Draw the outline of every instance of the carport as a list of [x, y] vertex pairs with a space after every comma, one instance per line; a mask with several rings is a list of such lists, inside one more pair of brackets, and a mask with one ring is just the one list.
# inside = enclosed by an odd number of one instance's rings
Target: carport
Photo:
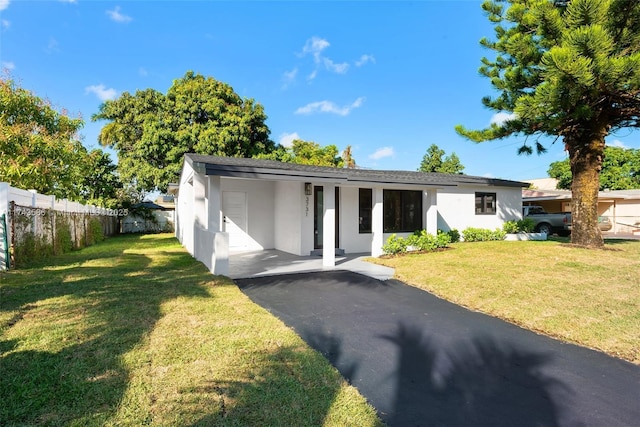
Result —
[[380, 280], [387, 280], [393, 277], [395, 269], [365, 261], [369, 254], [349, 254], [336, 257], [335, 267], [327, 267], [323, 265], [323, 258], [319, 256], [298, 256], [276, 250], [262, 250], [247, 252], [237, 252], [229, 254], [229, 272], [228, 276], [234, 279], [278, 275], [294, 273], [340, 270], [350, 271]]

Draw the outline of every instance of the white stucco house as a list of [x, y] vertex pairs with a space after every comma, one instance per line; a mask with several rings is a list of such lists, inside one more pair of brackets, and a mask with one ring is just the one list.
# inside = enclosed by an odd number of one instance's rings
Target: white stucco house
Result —
[[321, 255], [325, 267], [334, 267], [336, 253], [369, 253], [373, 256], [381, 256], [383, 243], [391, 234], [406, 235], [423, 228], [434, 235], [440, 229], [447, 231], [454, 228], [461, 231], [470, 226], [494, 229], [502, 226], [505, 221], [521, 218], [522, 188], [528, 185], [520, 182], [464, 175], [361, 169], [347, 169], [302, 165], [265, 160], [186, 154], [180, 180], [170, 191], [176, 196], [176, 236], [191, 254], [206, 265], [215, 274], [228, 274], [228, 255], [233, 252], [274, 249], [300, 256]]

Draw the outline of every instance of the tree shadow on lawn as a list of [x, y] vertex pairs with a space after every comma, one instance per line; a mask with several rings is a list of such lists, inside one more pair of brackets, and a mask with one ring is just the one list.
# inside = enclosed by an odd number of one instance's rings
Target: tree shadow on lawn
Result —
[[[339, 414], [331, 415], [331, 409], [344, 383], [343, 376], [330, 366], [321, 354], [308, 348], [283, 347], [272, 353], [258, 353], [254, 355], [259, 370], [253, 374], [253, 378], [243, 381], [210, 383], [196, 392], [215, 393], [219, 396], [218, 412], [204, 417], [190, 425], [195, 426], [317, 426], [325, 425], [334, 426], [345, 426], [349, 425], [361, 427], [382, 425], [374, 415], [353, 414], [353, 418], [345, 418], [351, 415], [344, 410]], [[340, 358], [340, 343], [333, 337], [317, 334], [316, 339], [326, 348], [330, 349], [332, 359]], [[310, 345], [315, 348], [317, 342]]]
[[[109, 239], [106, 247], [98, 247], [51, 260], [37, 268], [15, 272], [23, 284], [3, 286], [0, 304], [0, 312], [17, 311], [8, 323], [0, 326], [2, 333], [0, 344], [0, 425], [59, 425], [73, 421], [83, 425], [102, 425], [114, 414], [128, 386], [129, 374], [121, 358], [140, 343], [160, 319], [163, 302], [182, 296], [210, 297], [199, 281], [193, 278], [202, 278], [203, 266], [193, 262], [190, 270], [168, 268], [174, 263], [185, 266], [191, 258], [187, 253], [174, 253], [162, 260], [163, 274], [148, 269], [153, 259], [143, 254], [125, 252], [133, 245], [138, 251], [140, 236]], [[113, 266], [93, 266], [90, 261], [99, 258], [102, 265], [107, 257], [113, 260]], [[33, 346], [32, 340], [40, 340], [34, 345], [52, 349], [47, 351], [19, 348]], [[154, 241], [154, 247], [163, 242]], [[10, 337], [20, 333], [20, 338]], [[20, 330], [12, 332], [14, 326]]]

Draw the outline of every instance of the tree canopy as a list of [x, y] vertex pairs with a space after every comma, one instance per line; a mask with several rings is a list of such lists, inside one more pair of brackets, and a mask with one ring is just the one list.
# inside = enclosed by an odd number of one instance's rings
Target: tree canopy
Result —
[[271, 153], [255, 156], [259, 158], [274, 160], [291, 163], [319, 166], [340, 167], [355, 167], [355, 161], [351, 155], [351, 148], [349, 147], [344, 151], [348, 157], [347, 163], [339, 154], [337, 146], [333, 145], [321, 146], [317, 143], [310, 141], [306, 141], [299, 139], [295, 139], [290, 147], [285, 147], [280, 145]]
[[427, 150], [417, 171], [426, 172], [431, 172], [455, 174], [462, 174], [464, 167], [461, 163], [455, 152], [443, 158], [445, 155], [445, 151], [439, 148], [436, 144], [432, 144]]
[[129, 197], [123, 187], [108, 154], [98, 148], [88, 152], [80, 141], [79, 131], [84, 124], [82, 120], [70, 118], [65, 111], [58, 112], [47, 102], [26, 89], [19, 87], [12, 79], [0, 80], [0, 181], [4, 181], [17, 188], [36, 190], [40, 193], [96, 205], [113, 208], [121, 205], [122, 201]]
[[83, 125], [82, 120], [69, 118], [64, 112], [58, 112], [47, 102], [25, 89], [18, 87], [12, 79], [2, 79], [0, 85], [0, 181], [4, 181], [15, 187], [25, 189], [34, 189], [41, 193], [55, 196], [61, 198], [78, 199], [82, 190], [82, 182], [85, 175], [84, 162], [87, 152], [79, 140], [78, 131]]
[[[600, 180], [599, 191], [607, 189], [612, 190], [640, 189], [640, 149], [627, 149], [620, 147], [607, 146], [604, 150], [604, 157], [601, 171], [599, 176]], [[557, 189], [571, 189], [572, 181], [572, 177], [569, 159], [564, 160], [551, 163], [548, 172], [549, 176], [558, 180]]]
[[115, 148], [118, 155], [118, 169], [124, 182], [132, 182], [142, 190], [151, 191], [156, 190], [165, 191], [169, 183], [177, 182], [185, 153], [239, 157], [252, 157], [262, 153], [269, 153], [275, 149], [275, 144], [270, 139], [263, 107], [252, 99], [240, 98], [228, 84], [189, 71], [182, 78], [175, 80], [165, 95], [153, 89], [140, 90], [133, 94], [126, 92], [114, 100], [106, 101], [91, 119], [110, 121], [102, 128], [99, 138], [101, 145]]
[[572, 174], [572, 242], [583, 246], [602, 247], [603, 241], [597, 223], [597, 200], [606, 136], [617, 129], [640, 127], [640, 2], [624, 0], [579, 0], [563, 1], [541, 0], [487, 0], [481, 5], [495, 29], [495, 40], [482, 39], [481, 44], [495, 53], [495, 58], [482, 58], [480, 73], [490, 79], [499, 96], [482, 98], [483, 104], [493, 110], [512, 113], [511, 119], [480, 130], [470, 130], [460, 125], [455, 128], [460, 134], [476, 142], [505, 138], [513, 135], [526, 136], [518, 153], [531, 154], [535, 148], [538, 153], [546, 151], [545, 135], [554, 141], [562, 137], [568, 155]]

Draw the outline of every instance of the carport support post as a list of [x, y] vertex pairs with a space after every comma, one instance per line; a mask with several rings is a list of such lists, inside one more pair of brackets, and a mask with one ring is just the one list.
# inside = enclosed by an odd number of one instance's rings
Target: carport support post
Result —
[[425, 226], [426, 232], [433, 235], [437, 235], [437, 189], [431, 189], [423, 192], [423, 204], [426, 208], [425, 217]]
[[324, 208], [323, 213], [323, 267], [335, 267], [335, 207], [336, 203], [335, 198], [335, 184], [325, 184], [323, 190], [323, 204]]
[[213, 232], [217, 232], [222, 231], [221, 214], [221, 203], [220, 180], [220, 176], [208, 176], [207, 201], [206, 205], [207, 211], [207, 229]]
[[383, 253], [382, 246], [384, 245], [383, 224], [383, 188], [373, 188], [373, 195], [372, 218], [372, 237], [371, 256], [376, 257], [381, 256]]
[[197, 228], [198, 226], [203, 229], [207, 229], [208, 222], [207, 219], [206, 192], [206, 176], [196, 172], [193, 177], [193, 207], [194, 229], [194, 233], [197, 233]]

